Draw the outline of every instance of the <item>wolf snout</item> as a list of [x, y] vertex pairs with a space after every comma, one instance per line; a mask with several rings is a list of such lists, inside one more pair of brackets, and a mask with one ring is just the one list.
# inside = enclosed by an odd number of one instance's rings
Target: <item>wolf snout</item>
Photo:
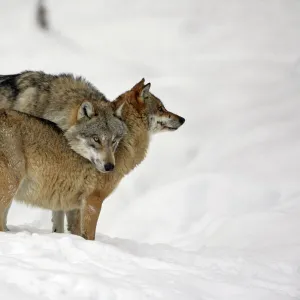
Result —
[[110, 163], [106, 163], [104, 166], [105, 171], [107, 171], [108, 172], [113, 170], [115, 166], [113, 165], [115, 164]]
[[185, 118], [181, 117], [179, 117], [179, 122], [182, 126], [184, 124], [185, 120]]

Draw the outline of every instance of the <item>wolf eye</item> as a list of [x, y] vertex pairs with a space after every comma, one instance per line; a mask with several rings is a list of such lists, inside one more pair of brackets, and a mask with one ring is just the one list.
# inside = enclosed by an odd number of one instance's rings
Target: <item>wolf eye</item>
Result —
[[163, 112], [164, 111], [162, 106], [161, 105], [158, 109], [159, 112]]
[[96, 136], [94, 136], [93, 139], [96, 143], [100, 143], [100, 141], [98, 137]]
[[112, 139], [112, 143], [114, 146], [117, 142], [117, 140], [115, 138], [113, 141]]

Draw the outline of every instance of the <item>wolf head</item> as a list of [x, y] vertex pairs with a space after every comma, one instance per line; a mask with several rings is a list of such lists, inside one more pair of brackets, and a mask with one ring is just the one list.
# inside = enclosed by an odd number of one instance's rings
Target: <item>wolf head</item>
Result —
[[152, 134], [165, 131], [174, 131], [178, 129], [186, 120], [182, 117], [169, 111], [165, 108], [161, 100], [150, 92], [151, 83], [145, 84], [143, 79], [138, 83], [129, 91], [125, 93], [118, 97], [115, 101], [116, 106], [116, 110], [119, 115], [123, 115], [121, 111], [125, 105], [129, 105], [134, 106], [136, 110], [142, 118], [146, 118], [148, 130]]
[[114, 154], [119, 142], [126, 133], [126, 125], [118, 118], [118, 114], [121, 114], [122, 108], [118, 108], [116, 112], [112, 110], [111, 106], [108, 104], [102, 104], [100, 108], [98, 107], [95, 108], [91, 102], [85, 101], [80, 106], [77, 112], [77, 122], [66, 131], [65, 135], [72, 149], [80, 155], [91, 161], [94, 166], [101, 172], [105, 173], [113, 170], [115, 165], [115, 159]]

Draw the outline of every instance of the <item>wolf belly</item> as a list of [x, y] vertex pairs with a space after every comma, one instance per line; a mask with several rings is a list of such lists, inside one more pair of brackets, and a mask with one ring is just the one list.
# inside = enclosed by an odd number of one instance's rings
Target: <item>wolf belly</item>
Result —
[[58, 188], [53, 187], [51, 183], [45, 188], [45, 184], [41, 182], [36, 181], [25, 176], [21, 182], [17, 191], [14, 197], [15, 200], [21, 202], [34, 206], [52, 210], [61, 210], [66, 211], [81, 208], [82, 204], [84, 200], [84, 195], [77, 189], [74, 190], [74, 186], [70, 184], [65, 185], [64, 189]]

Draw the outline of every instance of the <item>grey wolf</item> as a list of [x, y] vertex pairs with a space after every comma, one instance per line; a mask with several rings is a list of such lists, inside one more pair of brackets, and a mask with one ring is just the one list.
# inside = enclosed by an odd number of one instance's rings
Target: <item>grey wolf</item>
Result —
[[75, 77], [70, 74], [51, 75], [43, 72], [30, 71], [26, 71], [21, 73], [12, 75], [0, 75], [0, 108], [12, 109], [51, 121], [57, 124], [64, 132], [69, 142], [70, 147], [79, 154], [92, 162], [99, 171], [104, 172], [108, 172], [113, 170], [115, 163], [114, 153], [118, 143], [125, 132], [125, 127], [112, 109], [111, 104], [100, 91], [96, 89], [93, 85], [81, 77]]

